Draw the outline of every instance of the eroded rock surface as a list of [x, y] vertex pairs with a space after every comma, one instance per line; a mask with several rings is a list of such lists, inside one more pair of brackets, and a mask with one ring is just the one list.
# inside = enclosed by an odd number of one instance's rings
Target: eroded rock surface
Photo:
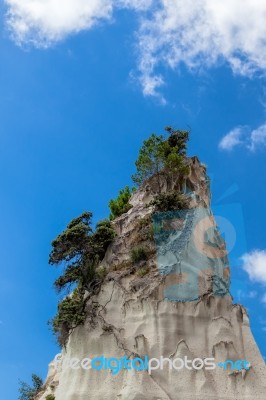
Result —
[[[230, 271], [225, 245], [216, 226], [210, 207], [209, 181], [204, 167], [195, 156], [189, 160], [190, 174], [182, 185], [177, 181], [172, 183], [162, 180], [162, 192], [175, 189], [184, 191], [189, 200], [188, 209], [182, 212], [162, 213], [152, 217], [153, 207], [148, 205], [156, 193], [156, 184], [153, 179], [136, 192], [131, 200], [132, 208], [113, 222], [118, 236], [109, 248], [101, 265], [106, 271], [106, 277], [99, 293], [89, 298], [87, 305], [88, 316], [84, 326], [80, 326], [73, 331], [62, 354], [63, 366], [54, 362], [50, 364], [44, 392], [38, 398], [43, 400], [52, 392], [57, 400], [198, 400], [208, 399], [261, 400], [266, 399], [266, 367], [251, 332], [247, 313], [241, 305], [233, 304], [229, 290], [230, 282]], [[121, 370], [116, 376], [109, 370], [98, 371], [81, 369], [74, 370], [66, 366], [67, 360], [98, 357], [103, 355], [107, 358], [133, 357], [168, 358], [215, 358], [216, 363], [228, 360], [247, 360], [251, 366], [249, 370], [243, 368], [237, 371], [225, 370], [218, 367], [213, 370], [171, 370], [167, 368], [155, 370], [150, 374], [146, 371]], [[130, 252], [133, 246], [145, 246], [150, 254], [147, 260], [134, 266], [130, 259]]]

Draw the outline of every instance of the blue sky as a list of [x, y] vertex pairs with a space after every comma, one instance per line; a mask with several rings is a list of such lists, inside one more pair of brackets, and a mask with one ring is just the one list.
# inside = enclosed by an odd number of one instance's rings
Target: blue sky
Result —
[[262, 353], [266, 357], [266, 251], [265, 236], [266, 214], [265, 156], [266, 152], [265, 25], [266, 6], [257, 0], [217, 1], [216, 6], [209, 0], [199, 0], [200, 8], [192, 2], [165, 1], [120, 0], [114, 5], [112, 0], [80, 0], [56, 1], [7, 0], [1, 2], [0, 47], [0, 167], [1, 180], [0, 217], [1, 272], [0, 277], [0, 342], [1, 396], [7, 400], [17, 399], [17, 379], [29, 380], [33, 371], [45, 377], [48, 363], [58, 350], [46, 322], [54, 315], [58, 298], [51, 287], [57, 273], [47, 262], [51, 242], [70, 220], [85, 210], [94, 211], [94, 222], [108, 215], [108, 202], [125, 184], [130, 184], [138, 149], [144, 139], [152, 132], [162, 133], [165, 125], [171, 124], [181, 128], [191, 127], [189, 155], [197, 154], [208, 167], [208, 172], [212, 179], [213, 205], [219, 214], [231, 220], [237, 239], [230, 256], [232, 272], [232, 291], [236, 302], [241, 302], [249, 311], [253, 332]]

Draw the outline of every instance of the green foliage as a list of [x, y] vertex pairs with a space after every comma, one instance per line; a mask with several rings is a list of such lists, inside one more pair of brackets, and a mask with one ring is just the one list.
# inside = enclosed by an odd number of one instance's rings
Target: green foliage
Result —
[[46, 400], [55, 400], [55, 396], [51, 394], [50, 394], [46, 396]]
[[138, 225], [139, 229], [142, 229], [148, 227], [151, 223], [151, 216], [149, 215], [147, 215], [143, 217], [138, 221]]
[[138, 185], [142, 185], [145, 180], [154, 175], [156, 175], [159, 183], [159, 172], [163, 169], [164, 165], [164, 139], [162, 135], [159, 136], [153, 133], [148, 139], [144, 141], [143, 145], [140, 149], [138, 158], [135, 163], [137, 171], [132, 177], [133, 182]]
[[112, 265], [111, 269], [109, 270], [112, 271], [117, 271], [126, 270], [130, 269], [133, 265], [132, 266], [132, 261], [130, 260], [125, 260], [121, 262], [122, 263]]
[[147, 268], [141, 267], [143, 268], [138, 269], [137, 274], [139, 277], [142, 277], [146, 275], [149, 271]]
[[136, 231], [137, 233], [135, 241], [134, 239], [134, 244], [147, 241], [153, 241], [154, 237], [153, 233], [153, 226], [152, 222], [151, 217], [152, 216], [148, 215], [144, 217], [140, 219], [139, 219], [136, 225]]
[[71, 265], [66, 267], [65, 271], [64, 272], [60, 277], [55, 280], [54, 285], [58, 292], [59, 292], [68, 285], [72, 285], [74, 282], [78, 282], [80, 279], [82, 272], [81, 274], [81, 269], [79, 264], [78, 263], [74, 263]]
[[53, 332], [57, 335], [58, 341], [61, 346], [65, 344], [66, 338], [68, 337], [69, 331], [73, 329], [79, 325], [83, 324], [85, 320], [85, 305], [83, 292], [79, 289], [75, 289], [72, 294], [61, 301], [58, 306], [58, 310], [57, 314], [52, 321]]
[[178, 155], [182, 155], [184, 156], [186, 155], [187, 147], [187, 143], [189, 139], [189, 131], [176, 129], [170, 126], [165, 126], [165, 130], [169, 135], [168, 142], [171, 148], [176, 148], [177, 152]]
[[41, 378], [35, 374], [32, 374], [32, 386], [31, 386], [25, 382], [21, 381], [18, 383], [20, 383], [19, 392], [19, 400], [34, 400], [36, 395], [39, 393], [43, 385], [43, 382]]
[[146, 248], [144, 247], [136, 247], [131, 250], [131, 254], [130, 255], [132, 263], [136, 264], [137, 263], [141, 261], [147, 260], [148, 256], [148, 252]]
[[157, 195], [154, 200], [149, 203], [154, 206], [155, 206], [156, 211], [164, 212], [185, 209], [188, 205], [187, 199], [184, 196], [177, 192], [169, 192], [165, 193], [162, 193]]
[[88, 212], [84, 212], [80, 217], [74, 219], [68, 224], [67, 229], [60, 234], [58, 236], [52, 243], [52, 250], [49, 257], [49, 263], [57, 265], [63, 261], [68, 262], [77, 258], [80, 258], [90, 244], [90, 234], [92, 231], [91, 225], [92, 213]]
[[106, 276], [107, 275], [107, 271], [105, 267], [104, 266], [100, 266], [96, 269], [96, 273], [99, 278], [99, 279], [103, 280]]
[[76, 284], [77, 288], [72, 295], [65, 298], [58, 306], [58, 313], [52, 321], [53, 332], [57, 335], [60, 344], [64, 343], [68, 335], [69, 330], [83, 323], [85, 319], [84, 305], [84, 296], [85, 290], [92, 292], [95, 287], [99, 284], [102, 278], [96, 273], [96, 267], [103, 258], [109, 245], [115, 237], [115, 233], [110, 221], [106, 220], [101, 221], [96, 225], [96, 229], [93, 231], [91, 225], [92, 213], [86, 212], [79, 217], [72, 220], [67, 226], [66, 230], [61, 233], [52, 243], [52, 249], [49, 259], [49, 263], [55, 265], [64, 264], [64, 269], [62, 275], [57, 278], [54, 284], [58, 292], [71, 287], [71, 285]]
[[66, 323], [70, 329], [71, 328], [78, 325], [84, 321], [85, 314], [84, 311], [83, 295], [79, 289], [75, 289], [71, 295], [66, 297], [58, 306], [58, 315], [54, 318], [53, 322], [55, 330], [56, 331], [60, 329], [61, 324]]
[[111, 243], [115, 237], [115, 232], [110, 221], [111, 220], [106, 219], [97, 223], [95, 232], [94, 233], [92, 237], [92, 245], [93, 251], [101, 261], [103, 258], [108, 247]]
[[189, 132], [185, 131], [177, 130], [169, 126], [165, 128], [169, 135], [168, 139], [165, 139], [161, 134], [160, 136], [153, 134], [146, 140], [144, 142], [139, 152], [138, 158], [135, 164], [137, 170], [136, 174], [132, 176], [133, 181], [138, 185], [142, 185], [144, 181], [154, 175], [156, 176], [159, 194], [160, 192], [160, 177], [162, 172], [163, 172], [171, 176], [172, 180], [175, 174], [183, 175], [187, 173], [188, 169], [184, 162], [186, 154], [187, 144], [189, 137]]
[[114, 238], [115, 233], [109, 220], [103, 220], [98, 223], [94, 232], [91, 227], [91, 223], [92, 213], [86, 212], [79, 217], [74, 219], [68, 224], [67, 229], [60, 234], [52, 243], [52, 250], [49, 259], [49, 264], [57, 265], [64, 263], [65, 268], [63, 273], [55, 282], [55, 287], [59, 292], [67, 287], [75, 283], [80, 285], [84, 289], [88, 288], [88, 285], [93, 282], [96, 277], [95, 270], [97, 263], [103, 258], [107, 248]]
[[133, 189], [131, 190], [127, 185], [125, 188], [120, 190], [119, 193], [118, 197], [115, 199], [110, 200], [109, 205], [109, 207], [111, 212], [110, 216], [110, 220], [112, 220], [126, 212], [133, 206], [129, 204], [129, 201], [131, 197], [134, 190]]

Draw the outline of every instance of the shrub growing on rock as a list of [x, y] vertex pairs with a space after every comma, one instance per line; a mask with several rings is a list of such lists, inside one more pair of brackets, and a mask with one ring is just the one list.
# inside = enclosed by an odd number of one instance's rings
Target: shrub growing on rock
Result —
[[143, 261], [147, 260], [148, 256], [148, 250], [144, 247], [136, 247], [131, 250], [131, 261], [135, 264], [141, 261]]
[[38, 375], [34, 374], [32, 374], [32, 386], [23, 381], [20, 381], [19, 394], [19, 400], [35, 400], [35, 397], [39, 394], [41, 390], [43, 385], [43, 381]]
[[133, 189], [131, 190], [127, 185], [125, 188], [120, 190], [118, 197], [115, 199], [110, 200], [109, 205], [110, 210], [111, 212], [110, 216], [110, 220], [112, 220], [127, 212], [132, 206], [129, 202], [130, 199], [134, 190]]
[[85, 320], [85, 307], [84, 296], [80, 289], [75, 289], [72, 294], [61, 301], [58, 306], [58, 311], [52, 322], [53, 331], [57, 335], [58, 343], [62, 346], [64, 346], [67, 338], [68, 338], [69, 332], [79, 325], [83, 324]]
[[46, 396], [46, 400], [55, 400], [55, 396], [51, 394], [50, 394]]
[[164, 212], [178, 210], [184, 209], [188, 206], [188, 202], [184, 195], [181, 194], [173, 191], [174, 192], [161, 193], [156, 196], [151, 202], [150, 205], [151, 205], [155, 206], [155, 210], [160, 212]]

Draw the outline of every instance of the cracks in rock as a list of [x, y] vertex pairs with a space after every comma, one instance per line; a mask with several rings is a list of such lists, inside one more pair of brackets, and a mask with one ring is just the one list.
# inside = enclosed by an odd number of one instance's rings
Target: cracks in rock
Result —
[[170, 353], [169, 358], [173, 358], [177, 351], [180, 344], [183, 343], [184, 343], [189, 351], [190, 351], [190, 350], [185, 340], [183, 339], [181, 339], [177, 344], [175, 351], [171, 354]]
[[105, 332], [105, 333], [112, 334], [114, 337], [116, 341], [117, 347], [121, 350], [129, 357], [133, 356], [135, 358], [140, 358], [140, 355], [137, 353], [131, 350], [126, 347], [123, 340], [120, 336], [123, 329], [119, 328], [118, 328], [114, 325], [107, 322], [102, 315], [99, 315], [102, 321], [102, 327]]
[[118, 282], [119, 281], [114, 280], [114, 281], [117, 285], [124, 293], [129, 295], [130, 294], [131, 294], [125, 287]]
[[244, 319], [244, 315], [245, 313], [248, 318], [248, 313], [245, 307], [239, 304], [233, 304], [231, 307], [232, 311], [234, 308], [238, 308], [240, 313], [240, 319], [243, 324]]
[[131, 350], [127, 348], [126, 347], [121, 337], [120, 338], [121, 332], [124, 329], [120, 328], [117, 328], [114, 324], [108, 323], [101, 313], [106, 310], [107, 305], [112, 301], [114, 290], [117, 283], [115, 280], [114, 282], [111, 295], [108, 301], [103, 305], [101, 305], [98, 303], [101, 308], [97, 313], [97, 317], [101, 320], [102, 324], [102, 328], [105, 333], [114, 335], [117, 345], [117, 347], [124, 351], [124, 353], [128, 356], [140, 357], [138, 354]]
[[225, 317], [221, 315], [220, 315], [216, 317], [211, 318], [213, 319], [211, 320], [214, 321], [221, 319], [225, 320], [227, 323], [228, 321], [228, 323], [232, 328], [232, 324], [230, 320]]
[[232, 371], [228, 373], [229, 378], [230, 377], [234, 377], [235, 379], [240, 373], [244, 381], [246, 377], [246, 375], [247, 375], [249, 371], [252, 367], [251, 365], [249, 369], [249, 370], [243, 369], [243, 368], [239, 370], [235, 371]]
[[140, 334], [136, 336], [135, 337], [135, 347], [138, 348], [138, 339], [143, 339], [144, 342], [147, 342], [147, 339], [144, 334]]
[[222, 340], [216, 343], [212, 346], [212, 354], [215, 359], [215, 348], [221, 344], [224, 344], [225, 348], [228, 348], [229, 345], [231, 345], [235, 351], [237, 355], [237, 353], [238, 353], [234, 345], [233, 341], [226, 341]]
[[196, 308], [200, 302], [204, 301], [206, 298], [206, 304], [209, 306], [210, 305], [211, 297], [215, 298], [214, 297], [214, 292], [213, 294], [212, 290], [211, 290], [207, 291], [207, 292], [200, 296], [199, 297], [194, 306], [195, 310]]
[[100, 314], [104, 309], [106, 312], [106, 307], [112, 300], [113, 295], [114, 291], [115, 285], [116, 282], [114, 281], [112, 290], [110, 298], [106, 303], [105, 305], [99, 305], [103, 308], [100, 310], [99, 309], [98, 315], [100, 315]]

